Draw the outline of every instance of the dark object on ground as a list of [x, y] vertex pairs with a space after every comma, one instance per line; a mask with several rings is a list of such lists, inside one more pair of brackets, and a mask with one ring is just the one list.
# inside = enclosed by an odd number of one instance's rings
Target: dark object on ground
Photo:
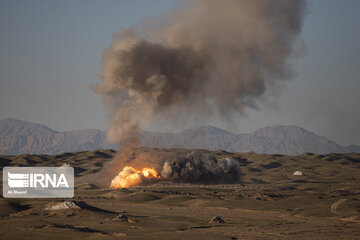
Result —
[[222, 216], [217, 216], [213, 217], [210, 221], [210, 223], [225, 223], [225, 221], [220, 217]]

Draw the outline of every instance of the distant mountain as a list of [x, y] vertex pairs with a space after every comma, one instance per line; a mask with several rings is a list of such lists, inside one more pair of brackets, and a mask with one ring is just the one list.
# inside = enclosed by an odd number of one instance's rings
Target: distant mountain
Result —
[[360, 152], [360, 146], [352, 145], [345, 147], [340, 145], [324, 137], [319, 136], [300, 127], [296, 126], [288, 126], [276, 125], [259, 129], [249, 134], [234, 134], [219, 128], [208, 126], [187, 130], [174, 134], [154, 132], [144, 132], [141, 139], [141, 145], [151, 147], [168, 148], [172, 147], [176, 148], [201, 149], [215, 150], [220, 149], [232, 152], [247, 152], [251, 151], [257, 153], [276, 154], [274, 153], [293, 155], [309, 152], [322, 154], [336, 152], [340, 153], [351, 152]]
[[[296, 126], [284, 126], [279, 125], [275, 126], [271, 126], [259, 129], [249, 134], [244, 134], [240, 135], [239, 140], [234, 143], [231, 147], [226, 150], [231, 151], [252, 151], [258, 153], [264, 153], [271, 154], [280, 153], [292, 155], [300, 154], [306, 152], [318, 153], [322, 154], [336, 152], [340, 153], [352, 151], [346, 147], [341, 146], [330, 140], [324, 137], [319, 136], [300, 127]], [[359, 147], [352, 149], [356, 151], [360, 151], [360, 147]]]
[[176, 148], [197, 149], [201, 149], [216, 150], [220, 149], [227, 150], [231, 147], [232, 144], [238, 140], [238, 135], [229, 132], [222, 129], [210, 126], [206, 126], [193, 129], [186, 130], [179, 133], [174, 133], [148, 132], [144, 132], [141, 137], [141, 145], [149, 147], [168, 148]]
[[15, 119], [8, 118], [0, 121], [0, 154], [6, 155], [7, 154], [11, 155], [24, 153], [41, 154], [55, 154], [61, 152], [72, 152], [90, 150], [105, 148], [114, 148], [115, 146], [108, 144], [105, 139], [105, 133], [102, 131], [94, 129], [78, 130], [62, 132], [58, 132], [44, 125], [40, 124], [31, 123]]
[[[235, 134], [216, 127], [207, 126], [186, 130], [179, 133], [151, 132], [146, 131], [141, 134], [141, 145], [149, 147], [170, 148], [202, 149], [215, 150], [221, 149], [231, 152], [247, 152], [252, 151], [257, 153], [298, 155], [305, 152], [309, 152], [322, 154], [336, 152], [340, 153], [351, 152], [360, 152], [360, 147], [355, 145], [346, 146], [342, 146], [324, 137], [319, 136], [300, 127], [296, 126], [286, 126], [276, 125], [262, 128], [248, 134]], [[0, 154], [5, 155], [15, 155], [23, 153], [44, 154], [55, 154], [61, 152], [68, 152], [85, 151], [106, 148], [116, 149], [116, 146], [107, 142], [105, 132], [94, 129], [78, 130], [62, 132], [58, 132], [44, 125], [27, 122], [11, 118], [0, 121]]]

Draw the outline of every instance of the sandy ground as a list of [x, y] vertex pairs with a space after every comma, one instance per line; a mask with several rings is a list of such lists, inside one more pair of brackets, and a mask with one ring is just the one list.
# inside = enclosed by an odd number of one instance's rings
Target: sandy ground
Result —
[[[240, 183], [215, 185], [160, 182], [152, 185], [132, 187], [124, 189], [114, 189], [100, 188], [91, 184], [77, 182], [74, 199], [0, 199], [0, 239], [157, 239], [360, 239], [360, 154], [337, 154], [323, 155], [305, 154], [297, 156], [246, 154], [232, 154], [224, 152], [214, 152], [219, 155], [229, 155], [239, 160], [242, 168], [242, 178]], [[97, 171], [115, 154], [111, 150], [102, 150], [89, 152], [59, 154], [55, 156], [41, 155], [0, 156], [0, 163], [4, 166], [22, 166], [61, 165], [66, 162], [75, 167], [77, 178]], [[74, 208], [51, 211], [51, 207], [65, 201], [72, 204], [63, 204]], [[185, 150], [152, 150], [164, 155]], [[304, 176], [291, 176], [295, 170], [302, 170]], [[211, 220], [217, 216], [221, 217], [223, 222]]]

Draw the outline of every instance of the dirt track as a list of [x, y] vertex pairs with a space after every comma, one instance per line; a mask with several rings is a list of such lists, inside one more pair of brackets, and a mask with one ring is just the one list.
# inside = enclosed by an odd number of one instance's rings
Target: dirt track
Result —
[[332, 213], [336, 214], [341, 215], [337, 210], [338, 207], [348, 199], [341, 199], [332, 204], [330, 209], [331, 213]]

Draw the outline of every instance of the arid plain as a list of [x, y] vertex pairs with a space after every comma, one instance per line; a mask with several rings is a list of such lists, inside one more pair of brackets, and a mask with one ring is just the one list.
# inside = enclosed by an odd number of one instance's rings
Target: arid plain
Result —
[[[87, 152], [63, 153], [56, 155], [38, 155], [0, 156], [0, 166], [60, 166], [66, 163], [75, 168], [76, 182], [75, 197], [71, 199], [0, 199], [0, 235], [2, 239], [113, 239], [117, 238], [128, 239], [346, 239], [360, 239], [360, 154], [353, 153], [345, 154], [329, 154], [323, 155], [307, 153], [295, 156], [279, 155], [269, 155], [250, 153], [230, 153], [222, 151], [214, 151], [196, 150], [203, 155], [212, 154], [218, 157], [230, 157], [239, 162], [241, 169], [241, 181], [234, 184], [192, 184], [180, 182], [174, 183], [163, 181], [144, 186], [137, 186], [119, 189], [102, 188], [81, 180], [103, 169], [104, 165], [113, 158], [116, 152], [108, 149]], [[138, 148], [134, 154], [145, 153], [166, 159], [189, 152], [188, 150], [168, 149]], [[292, 175], [296, 171], [301, 171], [304, 175]]]

